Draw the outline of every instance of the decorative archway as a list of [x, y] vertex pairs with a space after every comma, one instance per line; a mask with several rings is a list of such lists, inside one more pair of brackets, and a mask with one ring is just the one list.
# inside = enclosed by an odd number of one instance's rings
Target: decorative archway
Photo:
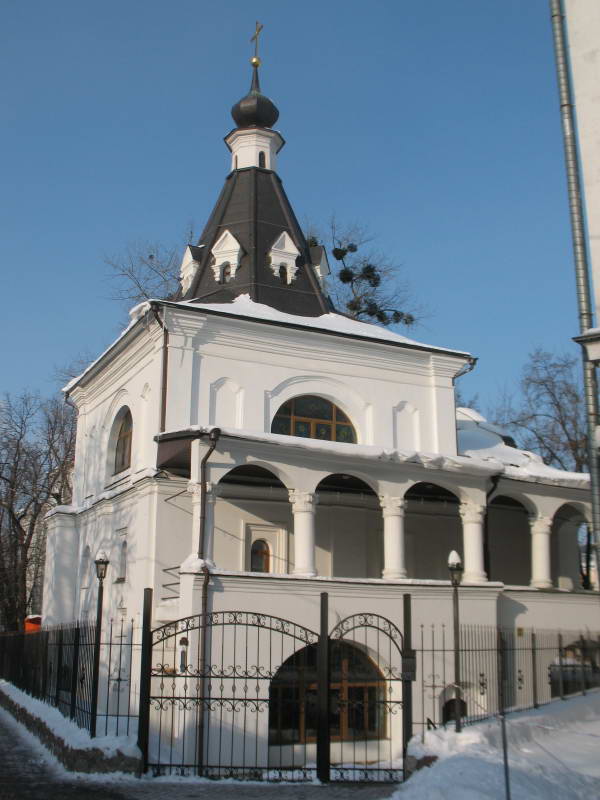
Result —
[[550, 541], [551, 553], [551, 577], [553, 585], [558, 588], [570, 590], [582, 588], [591, 588], [592, 549], [589, 533], [586, 526], [586, 517], [581, 509], [572, 504], [565, 504], [558, 509], [553, 516]]
[[[352, 643], [341, 640], [331, 642], [330, 653], [330, 735], [332, 741], [350, 741], [386, 738], [386, 717], [383, 711], [383, 702], [385, 695], [385, 678], [379, 669], [363, 650]], [[285, 745], [317, 741], [317, 645], [310, 645], [297, 651], [282, 664], [271, 681], [269, 697], [269, 745]]]

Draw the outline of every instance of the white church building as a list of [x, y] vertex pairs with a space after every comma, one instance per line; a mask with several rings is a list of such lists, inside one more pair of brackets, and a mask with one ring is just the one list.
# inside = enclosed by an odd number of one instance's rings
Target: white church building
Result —
[[320, 592], [328, 592], [331, 624], [358, 613], [372, 613], [402, 625], [402, 595], [412, 594], [414, 624], [451, 624], [452, 610], [447, 564], [449, 551], [460, 552], [464, 565], [460, 615], [467, 624], [597, 629], [598, 594], [581, 590], [578, 527], [590, 517], [588, 477], [548, 467], [472, 410], [455, 408], [455, 380], [477, 362], [467, 351], [421, 343], [386, 328], [352, 319], [333, 310], [327, 295], [328, 265], [324, 249], [309, 247], [283, 188], [276, 163], [285, 141], [273, 128], [279, 112], [260, 90], [256, 60], [250, 93], [231, 109], [236, 127], [224, 138], [231, 155], [225, 184], [198, 243], [186, 248], [181, 267], [181, 289], [172, 299], [143, 302], [130, 311], [131, 322], [118, 339], [65, 390], [79, 411], [72, 505], [55, 508], [48, 518], [43, 623], [49, 625], [95, 615], [97, 585], [93, 561], [104, 550], [110, 561], [105, 587], [105, 615], [135, 617], [141, 614], [143, 588], [153, 588], [153, 627], [203, 613], [244, 611], [273, 615], [318, 631]]

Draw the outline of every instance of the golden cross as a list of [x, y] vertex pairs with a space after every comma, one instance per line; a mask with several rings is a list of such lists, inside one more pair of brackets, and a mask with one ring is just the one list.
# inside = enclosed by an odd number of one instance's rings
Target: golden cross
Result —
[[256, 28], [255, 32], [250, 41], [255, 41], [255, 58], [258, 58], [258, 54], [259, 36], [263, 28], [263, 26], [257, 20], [256, 24]]

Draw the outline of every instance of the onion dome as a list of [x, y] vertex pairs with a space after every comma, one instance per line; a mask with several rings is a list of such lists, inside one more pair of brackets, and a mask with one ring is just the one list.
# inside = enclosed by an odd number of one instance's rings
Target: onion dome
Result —
[[250, 92], [233, 106], [231, 113], [238, 128], [255, 127], [271, 128], [276, 122], [279, 116], [279, 112], [276, 106], [268, 97], [261, 93], [258, 72], [261, 60], [255, 56], [251, 61], [253, 73]]

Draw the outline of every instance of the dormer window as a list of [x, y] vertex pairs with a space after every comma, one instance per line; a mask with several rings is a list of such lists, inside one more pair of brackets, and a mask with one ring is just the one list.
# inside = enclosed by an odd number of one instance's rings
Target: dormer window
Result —
[[[215, 279], [218, 283], [226, 283], [235, 276], [237, 270], [240, 264], [242, 253], [242, 249], [240, 244], [236, 238], [229, 230], [225, 230], [221, 235], [211, 250], [214, 261], [212, 268]], [[226, 268], [228, 268], [228, 274], [226, 275]]]
[[287, 231], [283, 231], [277, 238], [273, 244], [268, 254], [270, 261], [271, 268], [275, 276], [280, 278], [282, 283], [291, 284], [295, 278], [299, 268], [296, 261], [300, 253]]

